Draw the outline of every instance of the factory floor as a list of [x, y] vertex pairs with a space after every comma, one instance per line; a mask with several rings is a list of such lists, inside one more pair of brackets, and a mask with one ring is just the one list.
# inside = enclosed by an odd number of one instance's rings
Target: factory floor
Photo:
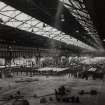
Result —
[[[29, 101], [30, 105], [104, 105], [105, 103], [105, 81], [97, 79], [98, 80], [91, 80], [93, 79], [86, 80], [78, 79], [66, 76], [58, 76], [60, 77], [54, 76], [55, 77], [49, 76], [50, 77], [42, 76], [38, 76], [30, 77], [24, 76], [26, 77], [15, 77], [8, 79], [0, 79], [0, 105], [12, 105], [12, 104], [14, 101], [14, 99], [9, 101], [1, 100], [2, 99], [5, 97], [7, 97], [9, 95], [13, 95], [19, 90], [22, 96], [24, 96], [24, 99], [27, 99]], [[60, 85], [63, 85], [71, 91], [70, 95], [74, 96], [78, 96], [80, 99], [80, 103], [74, 103], [70, 102], [70, 103], [61, 102], [57, 102], [54, 95], [54, 89], [58, 89]], [[87, 92], [90, 92], [91, 90], [95, 90], [99, 93], [97, 95], [85, 94], [82, 95], [78, 94], [81, 90], [83, 90]], [[44, 103], [40, 103], [40, 99], [44, 97], [46, 100], [46, 102]], [[52, 101], [48, 99], [51, 97], [54, 99]], [[35, 95], [37, 95], [37, 97], [32, 97]], [[29, 80], [31, 81], [26, 81]]]

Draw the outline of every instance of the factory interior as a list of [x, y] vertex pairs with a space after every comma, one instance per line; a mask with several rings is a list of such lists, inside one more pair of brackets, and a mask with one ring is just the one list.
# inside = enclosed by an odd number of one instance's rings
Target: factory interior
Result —
[[98, 1], [100, 0], [0, 0], [0, 95], [0, 105], [104, 105], [105, 103], [105, 21], [105, 12], [104, 14], [105, 6], [105, 0]]

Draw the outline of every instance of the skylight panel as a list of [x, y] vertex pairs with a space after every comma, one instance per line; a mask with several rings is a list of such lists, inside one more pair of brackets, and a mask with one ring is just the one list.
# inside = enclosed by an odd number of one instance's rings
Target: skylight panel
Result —
[[14, 24], [15, 27], [19, 25], [20, 24], [22, 23], [20, 22], [13, 22], [9, 21], [11, 22], [6, 23], [6, 25], [13, 26]]
[[76, 1], [75, 0], [71, 0], [71, 1], [76, 8], [81, 8], [80, 4]]
[[17, 19], [21, 21], [27, 20], [30, 19], [30, 16], [27, 15], [23, 13], [21, 13], [21, 14], [15, 17]]
[[0, 2], [0, 3], [0, 10], [4, 9], [4, 8], [8, 6], [4, 3], [2, 2]]

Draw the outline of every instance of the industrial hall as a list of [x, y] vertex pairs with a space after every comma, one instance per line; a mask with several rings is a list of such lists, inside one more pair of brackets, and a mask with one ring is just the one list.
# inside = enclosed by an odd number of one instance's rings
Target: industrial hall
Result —
[[105, 12], [105, 0], [98, 1], [100, 0], [0, 0], [0, 95], [0, 105], [104, 105], [105, 103]]

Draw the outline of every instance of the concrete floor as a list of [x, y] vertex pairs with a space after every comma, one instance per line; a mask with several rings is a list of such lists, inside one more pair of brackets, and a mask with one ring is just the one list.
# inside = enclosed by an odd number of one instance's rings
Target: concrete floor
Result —
[[[0, 87], [2, 87], [2, 89], [0, 91], [0, 99], [1, 99], [7, 95], [14, 94], [15, 94], [17, 90], [20, 90], [22, 95], [24, 95], [26, 99], [30, 102], [30, 105], [104, 105], [105, 103], [105, 81], [99, 80], [83, 80], [79, 79], [69, 78], [67, 76], [55, 77], [50, 77], [46, 78], [45, 76], [37, 76], [33, 77], [29, 77], [34, 80], [37, 79], [35, 78], [39, 79], [38, 81], [28, 82], [20, 82], [16, 83], [15, 80], [24, 79], [30, 78], [28, 77], [22, 77], [10, 79], [6, 79], [0, 80]], [[49, 101], [49, 97], [54, 97], [53, 95], [49, 96], [45, 96], [48, 101], [47, 103], [40, 104], [40, 98], [34, 98], [30, 96], [34, 96], [32, 95], [37, 94], [37, 96], [43, 96], [45, 95], [54, 93], [54, 89], [58, 89], [57, 88], [62, 85], [64, 85], [69, 89], [70, 89], [72, 93], [70, 94], [75, 95], [80, 97], [80, 102], [79, 104], [73, 103], [65, 103], [61, 102], [59, 103], [54, 100], [53, 102]], [[90, 91], [91, 89], [95, 89], [100, 93], [96, 96], [86, 95], [81, 96], [77, 93], [82, 89], [86, 91]], [[0, 105], [11, 105], [11, 103], [15, 100], [12, 100], [7, 102], [3, 101], [0, 101]]]

